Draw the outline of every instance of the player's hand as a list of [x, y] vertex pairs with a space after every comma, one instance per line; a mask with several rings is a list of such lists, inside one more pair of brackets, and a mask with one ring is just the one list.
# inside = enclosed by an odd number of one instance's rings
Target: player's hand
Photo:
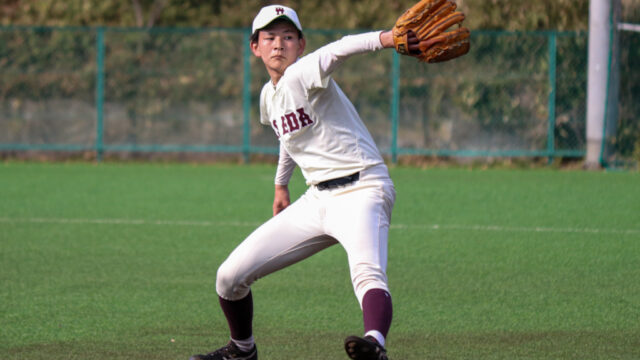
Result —
[[280, 212], [290, 205], [290, 197], [289, 193], [288, 186], [284, 185], [275, 185], [275, 189], [273, 207], [273, 216], [277, 215]]
[[408, 46], [410, 53], [415, 54], [419, 54], [420, 50], [419, 45], [420, 45], [420, 41], [416, 35], [411, 29], [408, 33]]
[[[412, 53], [419, 53], [420, 51], [419, 47], [420, 43], [419, 39], [411, 29], [408, 33], [407, 41], [409, 50]], [[392, 31], [383, 31], [380, 36], [381, 43], [384, 48], [395, 48]]]

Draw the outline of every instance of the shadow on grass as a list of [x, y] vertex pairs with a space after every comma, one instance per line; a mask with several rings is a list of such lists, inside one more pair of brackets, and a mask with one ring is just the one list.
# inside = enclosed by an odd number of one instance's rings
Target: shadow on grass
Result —
[[[462, 359], [640, 359], [640, 330], [625, 331], [565, 331], [543, 332], [509, 332], [454, 334], [391, 334], [387, 343], [391, 360]], [[183, 334], [171, 339], [167, 329], [142, 335], [138, 342], [134, 339], [123, 339], [80, 341], [33, 345], [9, 349], [1, 359], [112, 359], [116, 360], [133, 359], [188, 359], [191, 354], [206, 352], [224, 344], [228, 338], [214, 339], [202, 329], [191, 331], [181, 330]], [[317, 360], [347, 359], [342, 346], [343, 339], [347, 334], [341, 334], [280, 329], [273, 329], [256, 335], [261, 360]]]

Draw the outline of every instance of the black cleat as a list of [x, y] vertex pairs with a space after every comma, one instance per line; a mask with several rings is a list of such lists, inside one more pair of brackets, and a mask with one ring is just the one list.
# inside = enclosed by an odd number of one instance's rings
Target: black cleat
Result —
[[345, 339], [345, 349], [350, 359], [359, 360], [388, 360], [386, 353], [386, 349], [382, 346], [371, 336], [367, 336], [363, 338], [355, 336], [350, 336]]
[[254, 345], [253, 349], [247, 352], [244, 352], [239, 349], [232, 340], [227, 345], [210, 353], [203, 355], [195, 355], [190, 358], [190, 360], [256, 360], [258, 359], [256, 346]]

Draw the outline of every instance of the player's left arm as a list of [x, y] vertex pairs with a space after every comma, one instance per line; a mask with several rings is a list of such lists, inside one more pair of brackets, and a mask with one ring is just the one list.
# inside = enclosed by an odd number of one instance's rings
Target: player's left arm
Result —
[[[395, 46], [392, 31], [387, 29], [386, 31], [377, 31], [345, 36], [338, 40], [328, 44], [320, 48], [314, 52], [313, 56], [306, 60], [311, 61], [315, 58], [319, 65], [320, 74], [324, 77], [329, 75], [342, 64], [345, 60], [354, 55], [377, 51], [387, 48], [394, 48]], [[417, 49], [419, 44], [418, 40], [412, 33], [408, 39], [409, 49]]]
[[381, 44], [382, 44], [383, 48], [389, 48], [394, 47], [393, 35], [391, 30], [387, 30], [380, 33], [380, 36], [379, 36]]

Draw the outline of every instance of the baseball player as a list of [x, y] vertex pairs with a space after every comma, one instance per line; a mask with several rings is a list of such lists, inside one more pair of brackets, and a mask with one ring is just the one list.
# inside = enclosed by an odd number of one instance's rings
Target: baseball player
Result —
[[[390, 31], [380, 31], [347, 36], [301, 58], [306, 45], [298, 15], [293, 9], [278, 4], [261, 8], [253, 22], [250, 46], [253, 53], [263, 61], [270, 78], [261, 91], [260, 102], [260, 120], [262, 124], [271, 126], [280, 143], [279, 158], [275, 178], [273, 217], [253, 232], [235, 249], [218, 269], [216, 287], [220, 304], [229, 326], [231, 340], [226, 346], [205, 355], [194, 355], [191, 360], [257, 360], [258, 354], [252, 331], [253, 300], [250, 286], [256, 280], [308, 257], [338, 242], [347, 252], [353, 289], [363, 312], [364, 336], [348, 336], [343, 344], [350, 359], [387, 359], [385, 342], [392, 320], [392, 303], [386, 274], [388, 233], [395, 196], [394, 186], [381, 156], [371, 136], [354, 107], [331, 76], [334, 70], [351, 56], [393, 47], [395, 42]], [[301, 169], [309, 188], [296, 202], [290, 203], [288, 183], [296, 165]]]

